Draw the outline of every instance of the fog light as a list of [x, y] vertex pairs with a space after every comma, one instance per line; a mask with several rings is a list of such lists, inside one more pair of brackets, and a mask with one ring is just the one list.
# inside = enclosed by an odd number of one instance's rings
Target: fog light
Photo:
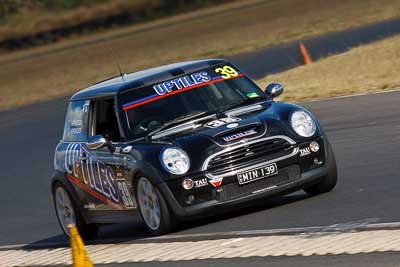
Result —
[[309, 146], [311, 151], [314, 152], [320, 151], [319, 150], [319, 144], [317, 142], [313, 141], [314, 142], [311, 142]]
[[193, 188], [194, 184], [193, 180], [191, 179], [185, 179], [184, 181], [183, 179], [182, 186], [183, 188], [187, 190], [189, 190]]
[[319, 158], [315, 158], [314, 160], [314, 164], [317, 165], [322, 165], [323, 163], [323, 161], [318, 159]]
[[193, 203], [195, 198], [193, 194], [191, 194], [187, 196], [185, 202], [188, 204], [192, 204]]

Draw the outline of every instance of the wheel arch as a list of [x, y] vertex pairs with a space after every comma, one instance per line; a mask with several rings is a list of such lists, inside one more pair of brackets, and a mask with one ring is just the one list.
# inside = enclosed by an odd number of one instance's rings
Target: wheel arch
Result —
[[132, 173], [131, 177], [131, 181], [133, 193], [135, 200], [138, 201], [137, 199], [136, 190], [136, 184], [139, 178], [141, 177], [145, 177], [149, 179], [158, 190], [165, 200], [166, 204], [170, 211], [175, 217], [177, 215], [176, 214], [174, 210], [174, 205], [169, 201], [171, 197], [168, 194], [165, 189], [166, 185], [164, 186], [159, 186], [160, 184], [165, 183], [165, 181], [162, 177], [162, 174], [156, 169], [144, 163], [140, 165], [140, 168], [136, 168]]
[[87, 215], [79, 198], [71, 182], [66, 178], [66, 174], [60, 171], [55, 171], [52, 178], [51, 183], [51, 193], [54, 200], [54, 191], [56, 184], [61, 184], [65, 188], [77, 207], [78, 207], [79, 211], [83, 218], [85, 222], [85, 223], [89, 223]]
[[138, 161], [135, 165], [131, 174], [131, 181], [132, 187], [135, 183], [135, 180], [139, 178], [140, 176], [144, 176], [148, 178], [152, 183], [156, 185], [157, 184], [165, 182], [165, 181], [162, 176], [162, 175], [159, 170], [147, 162], [142, 161]]

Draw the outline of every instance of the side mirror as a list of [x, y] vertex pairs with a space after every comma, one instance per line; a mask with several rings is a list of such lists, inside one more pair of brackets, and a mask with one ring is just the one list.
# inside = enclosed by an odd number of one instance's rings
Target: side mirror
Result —
[[273, 98], [277, 97], [283, 93], [284, 88], [282, 84], [278, 83], [270, 83], [270, 84], [266, 86], [265, 93], [269, 96]]
[[88, 149], [93, 150], [99, 149], [105, 147], [107, 147], [110, 152], [110, 153], [114, 153], [116, 149], [111, 143], [107, 141], [107, 140], [104, 136], [100, 135], [96, 135], [91, 137], [90, 137], [86, 145]]
[[91, 149], [89, 150], [94, 150], [99, 149], [103, 147], [107, 146], [107, 141], [105, 137], [101, 135], [96, 135], [89, 138], [87, 144], [87, 148]]

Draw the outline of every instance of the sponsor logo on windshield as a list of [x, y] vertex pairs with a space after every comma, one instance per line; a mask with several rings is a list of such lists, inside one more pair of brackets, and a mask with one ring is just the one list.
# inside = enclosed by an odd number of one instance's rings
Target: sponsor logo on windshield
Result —
[[185, 76], [175, 79], [158, 84], [154, 85], [153, 88], [158, 95], [164, 95], [165, 93], [169, 93], [173, 91], [178, 89], [186, 88], [208, 82], [212, 79], [206, 71], [201, 71], [203, 72], [196, 73], [190, 74], [192, 75]]
[[190, 90], [206, 85], [215, 83], [234, 78], [243, 77], [244, 75], [231, 66], [227, 65], [213, 69], [212, 68], [198, 72], [190, 74], [174, 79], [163, 82], [152, 86], [153, 91], [154, 90], [155, 94], [150, 95], [127, 103], [123, 104], [123, 110], [127, 110], [161, 99], [172, 95]]

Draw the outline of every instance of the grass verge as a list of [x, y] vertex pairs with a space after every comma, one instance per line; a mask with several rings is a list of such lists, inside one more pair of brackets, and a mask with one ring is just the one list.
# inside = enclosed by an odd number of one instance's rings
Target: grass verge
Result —
[[29, 47], [42, 45], [47, 43], [56, 42], [63, 38], [73, 35], [77, 36], [111, 28], [147, 21], [155, 20], [161, 17], [171, 16], [181, 13], [212, 5], [221, 4], [228, 1], [202, 0], [134, 0], [72, 0], [57, 0], [59, 1], [37, 0], [24, 1], [16, 0], [6, 0], [2, 7], [0, 3], [0, 52], [5, 52]]
[[333, 0], [329, 1], [311, 0], [277, 0], [271, 1], [250, 0], [239, 1], [156, 21], [94, 35], [72, 38], [56, 44], [39, 47], [0, 56], [0, 111], [32, 103], [70, 94], [95, 82], [117, 74], [117, 69], [109, 47], [115, 51], [120, 65], [128, 72], [178, 61], [212, 57], [221, 57], [309, 37], [332, 31], [338, 31], [400, 16], [400, 0]]
[[298, 67], [279, 74], [270, 75], [257, 81], [262, 88], [268, 83], [272, 81], [280, 82], [285, 85], [285, 92], [279, 99], [283, 101], [301, 102], [338, 96], [379, 91], [400, 88], [400, 35], [367, 45], [355, 48], [345, 53], [325, 58], [311, 64]]

